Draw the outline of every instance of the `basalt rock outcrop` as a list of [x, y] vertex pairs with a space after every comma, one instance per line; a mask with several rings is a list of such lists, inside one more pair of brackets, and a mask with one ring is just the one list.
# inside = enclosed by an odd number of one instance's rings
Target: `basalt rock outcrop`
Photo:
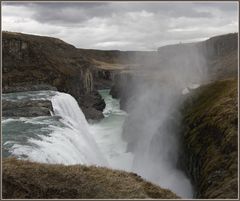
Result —
[[69, 166], [48, 164], [42, 164], [25, 161], [22, 161], [14, 159], [4, 159], [2, 167], [2, 197], [5, 199], [115, 199], [152, 198], [173, 199], [180, 198], [169, 190], [163, 189], [144, 180], [136, 174], [117, 170], [113, 170], [101, 167], [78, 165], [73, 165]]
[[197, 198], [231, 199], [238, 198], [238, 120], [237, 79], [229, 79], [215, 82], [201, 87], [192, 92], [187, 99], [182, 110], [183, 117], [182, 122], [183, 127], [181, 133], [183, 140], [183, 144], [186, 168], [195, 186]]

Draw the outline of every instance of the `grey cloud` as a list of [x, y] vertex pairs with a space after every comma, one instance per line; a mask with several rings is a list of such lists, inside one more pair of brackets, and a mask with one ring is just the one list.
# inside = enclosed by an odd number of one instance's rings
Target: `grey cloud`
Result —
[[204, 8], [214, 8], [220, 10], [224, 12], [236, 12], [238, 8], [238, 3], [235, 1], [236, 2], [230, 1], [226, 2], [214, 2], [198, 3], [192, 3], [196, 6], [198, 6]]
[[106, 3], [98, 2], [100, 3], [92, 2], [87, 3], [85, 2], [78, 2], [74, 3], [62, 2], [54, 3], [56, 2], [49, 2], [47, 3], [43, 2], [39, 3], [17, 2], [12, 2], [14, 3], [7, 2], [6, 5], [19, 6], [23, 6], [28, 8], [34, 11], [33, 18], [38, 21], [44, 23], [48, 23], [64, 25], [68, 24], [78, 24], [90, 19], [94, 17], [111, 17], [111, 15], [115, 13], [115, 14], [131, 12], [138, 12], [144, 10], [151, 13], [161, 13], [164, 15], [174, 17], [211, 17], [212, 14], [208, 12], [200, 12], [194, 9], [194, 5], [190, 3], [164, 3], [160, 2], [146, 3], [133, 3], [135, 2], [128, 3], [124, 2], [118, 3], [119, 2]]
[[[114, 49], [127, 50], [156, 50], [158, 46], [181, 42], [198, 40], [229, 32], [237, 31], [237, 4], [229, 3], [175, 3], [170, 2], [166, 3], [160, 2], [149, 3], [145, 2], [125, 2], [85, 3], [81, 2], [71, 3], [67, 2], [57, 3], [40, 3], [18, 2], [14, 3], [4, 2], [2, 8], [4, 12], [7, 4], [8, 10], [7, 15], [3, 15], [3, 28], [6, 27], [11, 31], [19, 31], [44, 35], [48, 35], [60, 38], [80, 48]], [[12, 6], [12, 13], [8, 6]], [[27, 15], [24, 11], [30, 11]]]
[[36, 2], [32, 3], [26, 2], [4, 2], [3, 6], [4, 5], [11, 6], [16, 6], [28, 8], [34, 12], [32, 16], [32, 18], [39, 22], [43, 23], [63, 25], [69, 26], [70, 25], [77, 24], [96, 16], [106, 16], [109, 14], [105, 12], [104, 8], [107, 8], [109, 3], [97, 3], [75, 2], [77, 3], [71, 2]]

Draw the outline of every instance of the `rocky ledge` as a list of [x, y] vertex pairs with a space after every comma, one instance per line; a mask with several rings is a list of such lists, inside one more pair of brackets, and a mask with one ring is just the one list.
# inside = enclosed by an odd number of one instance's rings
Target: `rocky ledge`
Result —
[[136, 174], [117, 170], [113, 170], [101, 167], [78, 165], [65, 166], [61, 165], [41, 164], [37, 163], [12, 159], [4, 159], [2, 166], [2, 197], [5, 199], [64, 199], [122, 199], [146, 198], [173, 199], [179, 198], [177, 195], [166, 189], [163, 189], [144, 180]]
[[49, 116], [51, 115], [51, 111], [53, 111], [51, 101], [47, 100], [25, 100], [19, 101], [2, 100], [2, 116], [7, 117], [28, 117], [45, 116]]
[[12, 93], [17, 92], [32, 91], [49, 90], [53, 91], [57, 91], [57, 88], [50, 85], [44, 84], [33, 85], [21, 84], [23, 85], [9, 86], [5, 86], [4, 91], [4, 93]]

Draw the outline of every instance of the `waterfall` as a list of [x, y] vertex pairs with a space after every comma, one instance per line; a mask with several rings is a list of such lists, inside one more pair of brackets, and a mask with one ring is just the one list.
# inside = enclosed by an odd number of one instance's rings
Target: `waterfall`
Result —
[[192, 198], [192, 189], [190, 181], [184, 173], [178, 168], [179, 138], [178, 134], [180, 117], [177, 106], [181, 100], [179, 96], [180, 92], [171, 86], [161, 86], [157, 85], [155, 86], [148, 87], [135, 98], [128, 117], [127, 122], [125, 120], [123, 136], [128, 143], [128, 150], [133, 153], [133, 162], [131, 171], [135, 172], [144, 178], [152, 182], [161, 186], [161, 187], [170, 189], [178, 195], [184, 198]]
[[57, 92], [56, 95], [51, 98], [50, 99], [52, 103], [54, 113], [53, 115], [54, 117], [59, 116], [62, 126], [49, 125], [52, 131], [49, 135], [38, 135], [42, 139], [37, 139], [31, 138], [28, 140], [31, 144], [31, 146], [14, 145], [13, 155], [27, 155], [27, 159], [34, 161], [46, 163], [61, 164], [80, 164], [93, 165], [108, 166], [107, 160], [103, 156], [90, 131], [88, 123], [84, 115], [77, 102], [71, 95], [64, 93]]
[[[78, 129], [80, 133], [82, 131], [89, 132], [88, 123], [83, 113], [78, 105], [77, 101], [70, 95], [65, 93], [57, 93], [57, 95], [53, 96], [51, 100], [54, 112], [54, 115], [60, 116], [63, 119], [64, 123], [70, 127], [77, 129]], [[90, 139], [90, 134], [89, 137]]]

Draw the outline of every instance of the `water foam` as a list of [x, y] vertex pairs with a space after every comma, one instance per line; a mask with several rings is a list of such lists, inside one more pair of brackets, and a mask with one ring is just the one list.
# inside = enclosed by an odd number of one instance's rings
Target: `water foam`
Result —
[[82, 111], [78, 105], [76, 101], [71, 95], [64, 93], [57, 92], [56, 95], [51, 98], [51, 100], [55, 116], [59, 116], [61, 121], [64, 126], [62, 127], [49, 125], [48, 129], [53, 131], [48, 135], [39, 135], [40, 139], [35, 139], [31, 138], [28, 140], [31, 145], [25, 146], [16, 144], [13, 146], [12, 153], [18, 156], [27, 156], [27, 159], [34, 161], [46, 163], [61, 164], [80, 164], [93, 165], [108, 166], [107, 160], [104, 157], [98, 147], [90, 131], [89, 126]]

